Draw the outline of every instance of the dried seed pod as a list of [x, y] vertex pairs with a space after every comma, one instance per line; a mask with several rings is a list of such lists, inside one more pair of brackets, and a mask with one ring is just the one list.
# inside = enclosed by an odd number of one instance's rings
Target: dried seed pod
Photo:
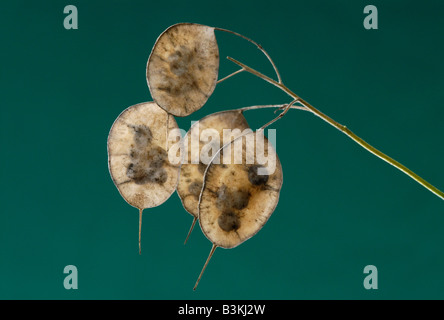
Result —
[[[196, 283], [196, 287], [204, 270], [216, 247], [233, 248], [255, 235], [264, 225], [275, 209], [278, 202], [283, 179], [281, 164], [274, 149], [263, 135], [263, 131], [246, 134], [236, 139], [230, 144], [221, 149], [224, 155], [224, 161], [220, 164], [212, 163], [208, 165], [204, 179], [204, 185], [200, 196], [199, 209], [199, 223], [204, 234], [213, 244], [212, 250]], [[242, 140], [241, 162], [235, 158], [239, 153], [234, 145]], [[258, 157], [258, 148], [262, 140], [263, 144], [260, 148], [264, 151], [262, 157]], [[226, 158], [231, 159], [228, 164]]]
[[113, 181], [122, 197], [132, 206], [139, 209], [140, 218], [139, 229], [139, 249], [140, 243], [141, 216], [144, 209], [158, 206], [168, 199], [176, 188], [180, 167], [171, 165], [168, 159], [168, 152], [169, 146], [166, 133], [174, 129], [179, 129], [174, 118], [153, 102], [148, 102], [132, 106], [123, 111], [114, 122], [108, 136], [108, 160], [109, 170]]
[[[212, 139], [217, 136], [219, 140], [211, 140], [213, 149], [215, 153], [225, 144], [246, 132], [244, 130], [249, 128], [248, 124], [242, 112], [237, 110], [231, 111], [224, 111], [211, 114], [194, 123], [183, 139], [184, 153], [188, 156], [183, 162], [180, 170], [179, 181], [177, 188], [177, 192], [186, 211], [194, 216], [193, 222], [185, 242], [186, 242], [193, 228], [198, 216], [198, 208], [199, 198], [203, 183], [203, 179], [205, 170], [211, 157], [207, 161], [201, 157], [201, 153], [209, 144], [209, 142], [201, 140], [205, 138], [207, 132], [213, 135]], [[224, 129], [227, 141], [224, 142]], [[210, 155], [216, 155], [209, 152]]]
[[[277, 205], [283, 179], [282, 170], [279, 159], [264, 136], [264, 156], [270, 158], [270, 153], [274, 153], [275, 165], [259, 164], [256, 155], [255, 148], [246, 146], [249, 143], [253, 143], [258, 141], [256, 132], [252, 132], [235, 140], [229, 145], [221, 149], [226, 153], [225, 149], [231, 148], [236, 140], [242, 140], [242, 163], [236, 164], [233, 158], [230, 164], [223, 163], [219, 164], [212, 163], [208, 166], [204, 181], [199, 207], [199, 222], [203, 232], [207, 238], [219, 247], [232, 248], [240, 244], [256, 234], [267, 221]], [[265, 170], [268, 174], [260, 174], [260, 169]], [[232, 151], [232, 159], [236, 151]]]
[[213, 28], [208, 26], [188, 23], [179, 23], [168, 28], [158, 38], [153, 48], [147, 63], [147, 81], [151, 95], [155, 102], [166, 111], [171, 114], [182, 117], [190, 114], [202, 107], [214, 90], [218, 78], [219, 62], [219, 52]]

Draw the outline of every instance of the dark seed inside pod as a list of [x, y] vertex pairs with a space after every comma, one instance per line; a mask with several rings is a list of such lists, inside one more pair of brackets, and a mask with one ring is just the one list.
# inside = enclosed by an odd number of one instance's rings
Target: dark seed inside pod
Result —
[[218, 224], [221, 229], [227, 232], [234, 231], [240, 228], [240, 220], [238, 216], [234, 213], [230, 211], [221, 214], [218, 218]]
[[129, 154], [132, 161], [128, 166], [126, 173], [127, 177], [133, 180], [136, 184], [141, 185], [148, 183], [156, 183], [162, 185], [167, 181], [168, 175], [166, 171], [163, 167], [167, 159], [168, 155], [166, 151], [160, 147], [151, 145], [152, 135], [151, 130], [146, 125], [131, 125], [131, 127], [134, 131], [133, 141], [134, 139], [135, 146], [131, 148]]
[[152, 137], [152, 133], [149, 127], [148, 127], [144, 125], [129, 125], [134, 131], [134, 137], [133, 137], [135, 144], [139, 147], [146, 146], [151, 143]]
[[165, 169], [163, 168], [149, 168], [147, 171], [147, 182], [156, 183], [162, 185], [167, 181], [168, 175]]
[[187, 72], [188, 72], [188, 67], [193, 59], [193, 52], [186, 47], [181, 45], [180, 50], [177, 50], [173, 53], [168, 56], [169, 65], [171, 72], [178, 76], [181, 76]]
[[219, 210], [224, 211], [233, 209], [242, 210], [248, 205], [249, 201], [250, 195], [248, 191], [242, 190], [229, 190], [226, 185], [222, 185], [217, 191], [216, 195], [217, 195], [216, 205]]
[[200, 161], [198, 165], [198, 169], [201, 174], [204, 174], [206, 169], [207, 165]]
[[130, 163], [127, 169], [126, 174], [128, 178], [132, 179], [135, 183], [139, 185], [144, 184], [148, 182], [148, 174], [147, 172], [141, 165], [133, 163]]
[[149, 162], [150, 169], [151, 168], [161, 168], [165, 163], [168, 156], [168, 153], [163, 149], [159, 147], [155, 147], [149, 149], [146, 155]]
[[200, 182], [194, 181], [196, 182], [193, 182], [189, 185], [188, 190], [190, 193], [191, 194], [198, 199], [202, 188], [202, 183]]
[[263, 185], [267, 183], [268, 181], [269, 176], [267, 175], [259, 175], [258, 173], [258, 169], [263, 167], [259, 165], [253, 165], [249, 167], [248, 172], [248, 178], [251, 184], [256, 185]]
[[142, 185], [148, 183], [152, 183], [163, 184], [167, 181], [168, 175], [164, 168], [144, 168], [141, 164], [130, 163], [127, 169], [126, 174], [128, 178], [129, 178], [137, 184]]

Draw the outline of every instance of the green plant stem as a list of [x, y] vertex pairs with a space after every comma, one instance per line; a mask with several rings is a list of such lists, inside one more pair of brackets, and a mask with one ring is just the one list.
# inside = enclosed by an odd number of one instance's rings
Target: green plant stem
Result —
[[440, 198], [444, 200], [444, 193], [400, 163], [375, 148], [359, 137], [345, 126], [337, 122], [317, 109], [294, 93], [282, 83], [278, 82], [234, 59], [230, 57], [227, 57], [228, 59], [241, 67], [246, 71], [266, 81], [279, 88], [314, 114], [346, 135], [362, 147], [371, 153], [388, 163], [404, 173]]

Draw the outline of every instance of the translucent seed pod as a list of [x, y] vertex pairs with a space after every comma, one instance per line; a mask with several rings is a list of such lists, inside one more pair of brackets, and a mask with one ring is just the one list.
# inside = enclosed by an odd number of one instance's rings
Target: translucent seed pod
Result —
[[132, 206], [139, 209], [140, 218], [139, 229], [139, 250], [140, 248], [140, 238], [141, 218], [143, 209], [155, 207], [166, 201], [176, 189], [180, 167], [170, 164], [168, 157], [169, 143], [167, 137], [168, 132], [179, 127], [174, 118], [153, 102], [146, 102], [129, 107], [120, 114], [113, 124], [108, 137], [108, 162], [110, 174], [114, 183], [122, 197]]
[[186, 157], [183, 162], [180, 170], [179, 181], [177, 188], [177, 192], [186, 211], [190, 213], [194, 217], [193, 222], [185, 242], [186, 242], [191, 232], [198, 217], [198, 208], [199, 198], [203, 183], [204, 172], [210, 160], [223, 145], [231, 141], [241, 135], [247, 133], [245, 130], [251, 131], [242, 111], [234, 110], [232, 111], [223, 111], [208, 115], [201, 119], [192, 126], [183, 139], [183, 146]]
[[189, 23], [179, 23], [168, 28], [158, 38], [153, 48], [147, 63], [147, 82], [152, 97], [157, 104], [170, 114], [181, 117], [189, 115], [202, 107], [214, 90], [217, 82], [219, 67], [219, 51], [213, 27]]
[[254, 236], [265, 224], [277, 206], [283, 179], [282, 167], [275, 151], [269, 142], [263, 135], [263, 131], [258, 131], [239, 137], [222, 149], [223, 159], [220, 164], [210, 163], [207, 168], [204, 179], [204, 185], [200, 196], [199, 209], [199, 224], [204, 234], [213, 244], [212, 250], [196, 283], [196, 288], [202, 274], [216, 247], [233, 248]]

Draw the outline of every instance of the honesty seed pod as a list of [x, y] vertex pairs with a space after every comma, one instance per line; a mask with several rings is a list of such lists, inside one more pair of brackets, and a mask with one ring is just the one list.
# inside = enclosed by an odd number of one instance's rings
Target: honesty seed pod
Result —
[[224, 111], [211, 114], [201, 119], [193, 125], [182, 140], [184, 153], [187, 157], [183, 162], [180, 170], [179, 181], [177, 188], [177, 192], [186, 211], [193, 215], [194, 219], [189, 232], [185, 241], [185, 244], [191, 232], [198, 217], [198, 210], [199, 196], [201, 192], [205, 170], [210, 160], [223, 145], [243, 134], [245, 129], [250, 129], [242, 111], [236, 110], [232, 111]]
[[186, 116], [201, 108], [213, 92], [217, 82], [219, 66], [219, 51], [213, 28], [208, 26], [188, 23], [179, 23], [168, 28], [158, 38], [153, 48], [147, 63], [147, 81], [151, 95], [156, 103], [167, 112], [180, 117]]
[[[200, 196], [199, 209], [199, 224], [205, 236], [213, 243], [213, 247], [194, 288], [196, 288], [203, 272], [217, 247], [227, 248], [234, 248], [255, 235], [264, 225], [275, 209], [278, 202], [283, 179], [281, 164], [274, 149], [263, 135], [263, 130], [252, 132], [237, 138], [220, 150], [224, 158], [219, 165], [211, 161], [206, 170], [203, 188]], [[235, 157], [241, 155], [241, 161]]]
[[[264, 107], [279, 107], [282, 112], [258, 130], [238, 137], [217, 151], [207, 167], [202, 161], [183, 168], [178, 193], [186, 210], [194, 216], [192, 228], [196, 220], [196, 207], [200, 226], [204, 234], [212, 243], [212, 248], [194, 287], [195, 290], [201, 277], [217, 247], [234, 248], [253, 236], [264, 226], [277, 205], [282, 184], [282, 169], [279, 159], [267, 139], [263, 139], [263, 154], [257, 153], [258, 143], [265, 128], [282, 118], [289, 109], [298, 109], [310, 112], [340, 131], [364, 149], [401, 171], [441, 199], [444, 199], [444, 193], [409, 169], [363, 140], [347, 127], [337, 122], [307, 102], [285, 85], [274, 62], [261, 45], [246, 37], [230, 30], [189, 23], [180, 23], [170, 27], [161, 34], [154, 45], [146, 66], [147, 83], [154, 102], [144, 103], [127, 108], [114, 122], [108, 137], [108, 164], [112, 179], [124, 199], [131, 205], [139, 209], [139, 253], [142, 212], [145, 208], [157, 206], [167, 200], [175, 189], [178, 181], [180, 165], [176, 166], [169, 162], [168, 155], [169, 148], [167, 136], [169, 131], [178, 128], [173, 116], [186, 116], [200, 109], [206, 102], [217, 84], [242, 72], [248, 72], [281, 90], [292, 98], [292, 102], [283, 106], [276, 105], [247, 107], [242, 110], [252, 110]], [[219, 51], [214, 31], [227, 32], [244, 39], [257, 46], [265, 55], [275, 71], [276, 80], [231, 57], [226, 58], [239, 66], [238, 70], [218, 80], [219, 64]], [[213, 127], [238, 127], [234, 124], [223, 123], [229, 118], [221, 118]], [[238, 120], [241, 128], [243, 119], [242, 111], [238, 110]], [[191, 147], [190, 150], [202, 151], [203, 147]], [[241, 147], [240, 151], [232, 150], [239, 142]], [[191, 138], [194, 134], [193, 127], [188, 134]], [[241, 162], [236, 161], [236, 155], [241, 157]], [[202, 118], [201, 123], [212, 118]], [[218, 155], [221, 163], [217, 162]]]
[[108, 137], [108, 160], [109, 170], [113, 181], [122, 197], [132, 206], [139, 209], [139, 253], [140, 251], [140, 240], [142, 213], [144, 209], [158, 206], [167, 200], [175, 190], [178, 182], [179, 166], [171, 165], [168, 158], [168, 145], [167, 133], [174, 129], [178, 129], [175, 119], [161, 108], [154, 102], [146, 102], [129, 107], [120, 114], [113, 124]]

